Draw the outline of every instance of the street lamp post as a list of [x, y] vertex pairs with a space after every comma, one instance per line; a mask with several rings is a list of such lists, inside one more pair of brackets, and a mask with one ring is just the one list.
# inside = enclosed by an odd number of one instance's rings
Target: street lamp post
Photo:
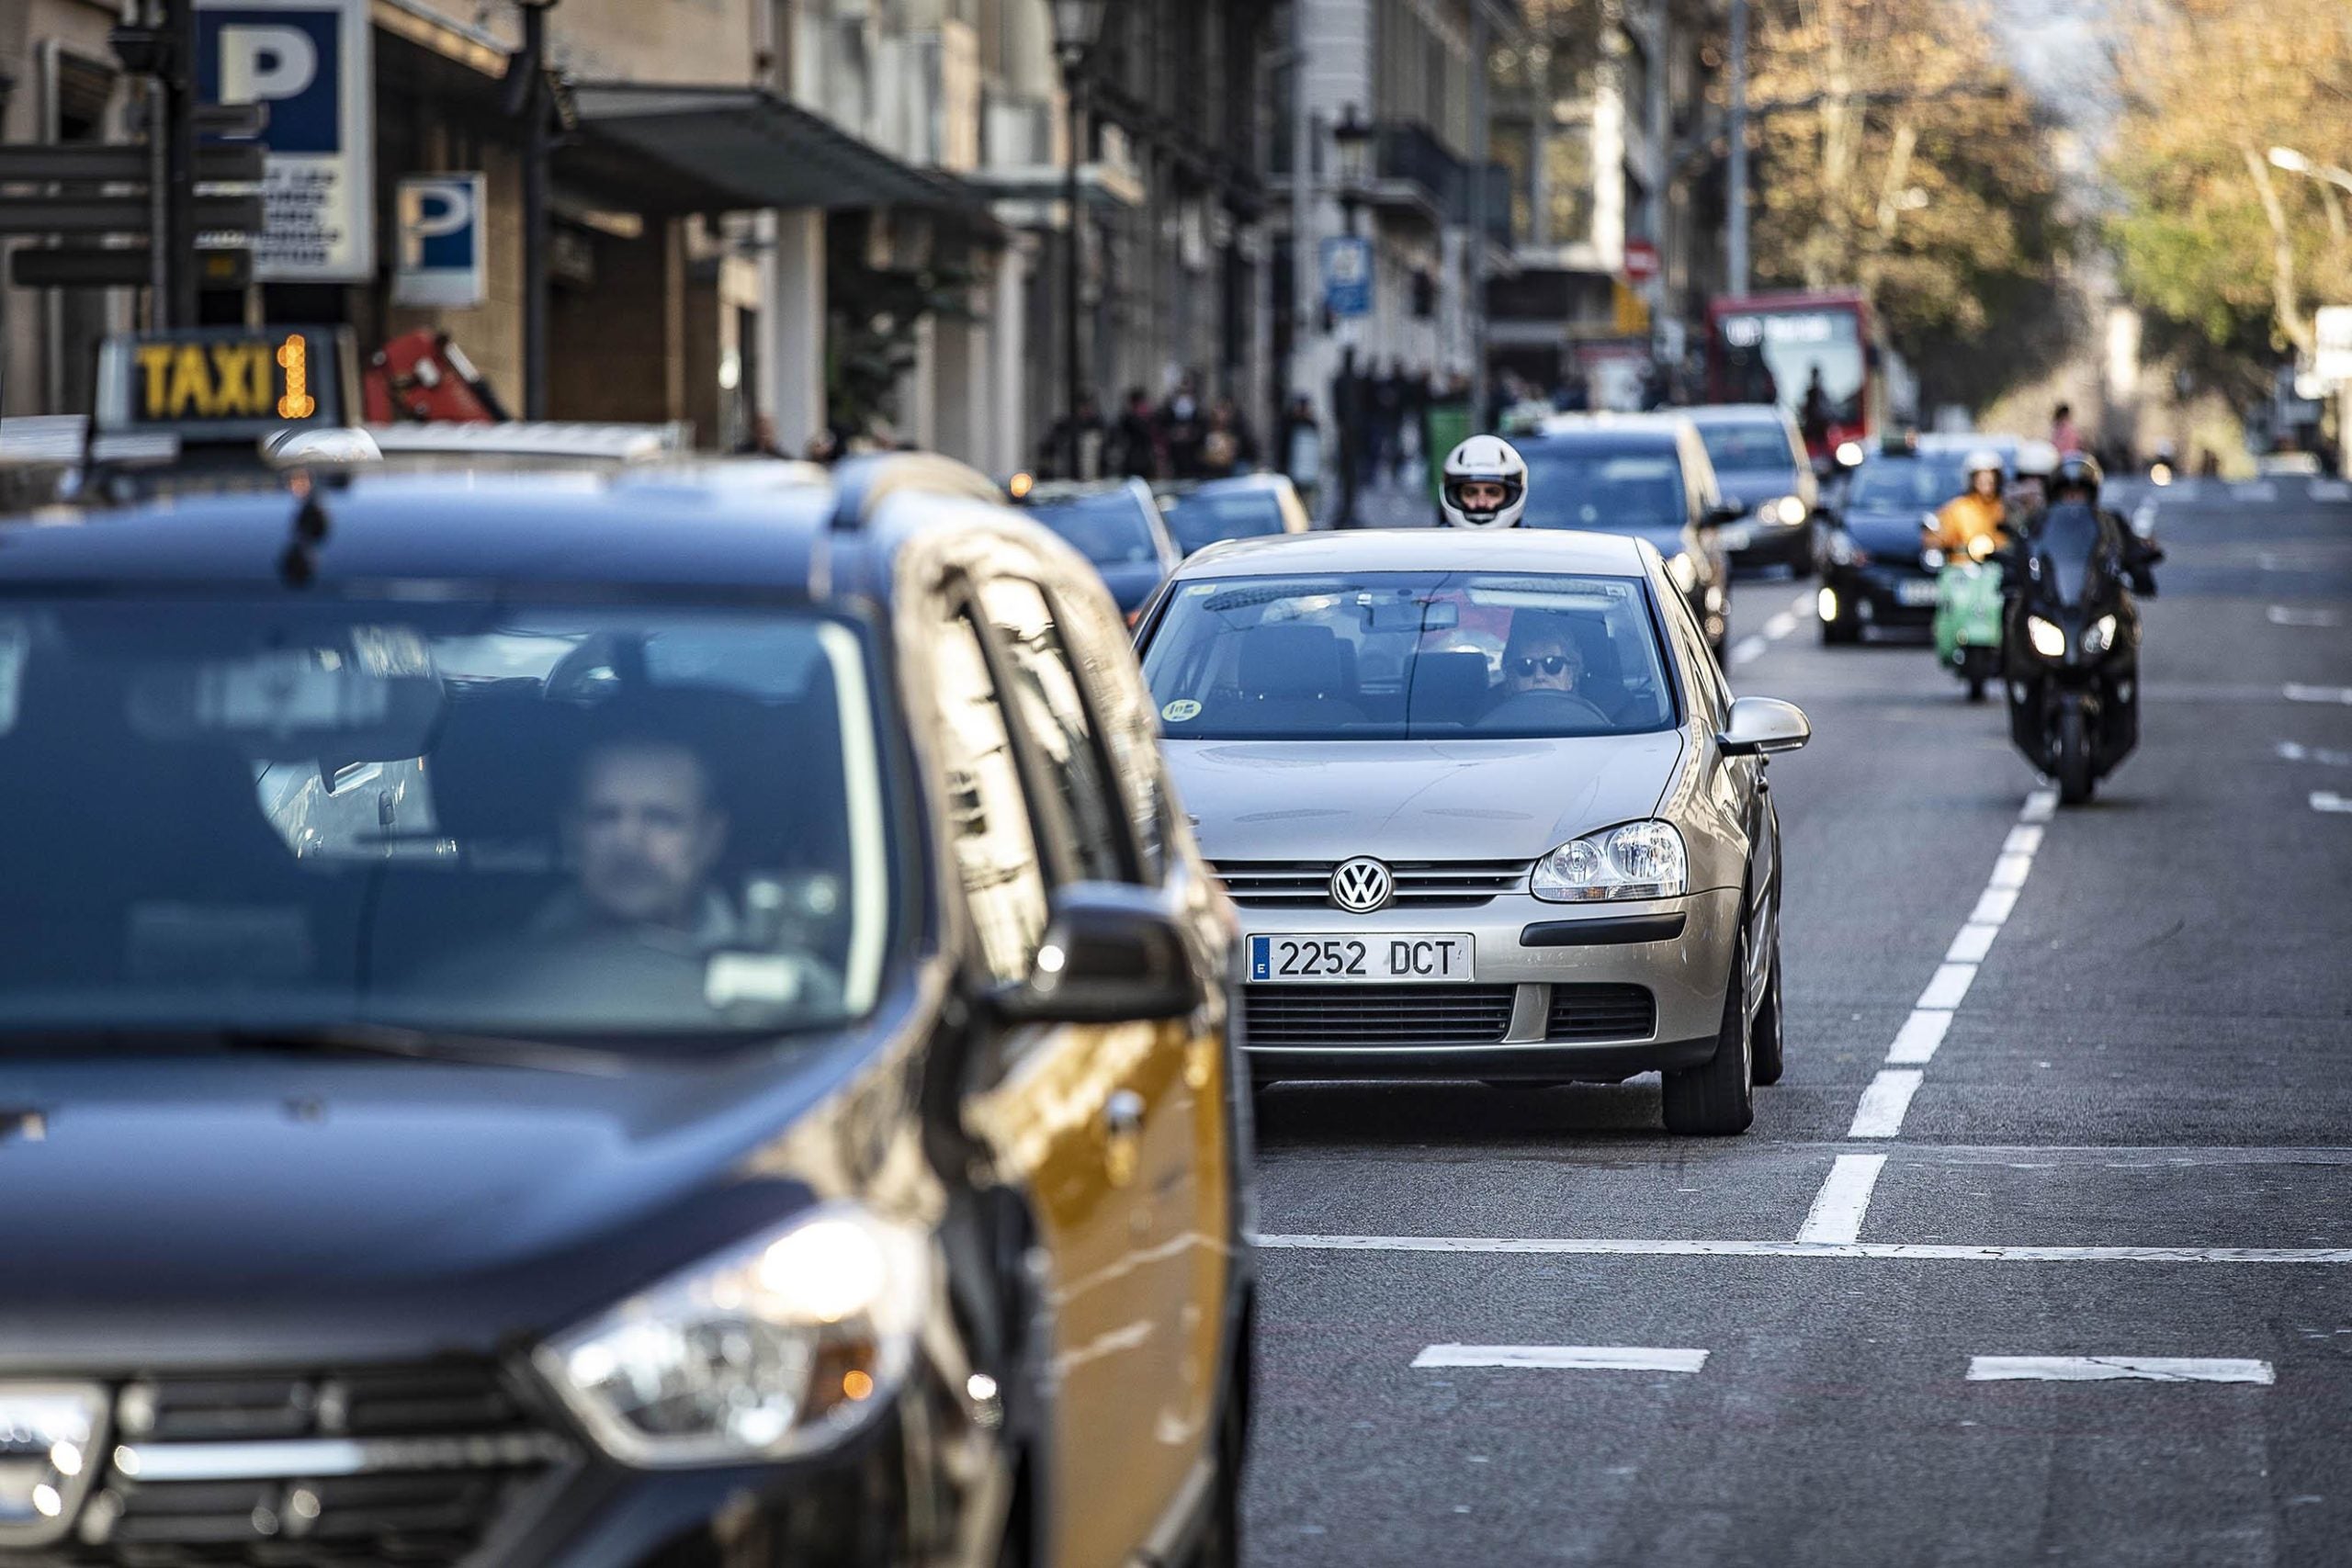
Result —
[[[1352, 331], [1343, 328], [1337, 414], [1340, 467], [1339, 506], [1333, 525], [1348, 529], [1358, 525], [1357, 507], [1360, 459], [1359, 446], [1363, 411]], [[1355, 104], [1350, 103], [1332, 132], [1336, 156], [1339, 198], [1342, 208], [1345, 235], [1356, 239], [1374, 129], [1360, 118]]]
[[1081, 449], [1080, 423], [1083, 373], [1080, 342], [1082, 233], [1080, 169], [1083, 151], [1085, 71], [1097, 40], [1108, 0], [1052, 0], [1051, 11], [1056, 55], [1062, 73], [1069, 116], [1064, 179], [1064, 203], [1066, 214], [1066, 290], [1064, 302], [1065, 403], [1063, 424], [1063, 463], [1068, 476], [1078, 477]]
[[548, 209], [549, 163], [553, 147], [552, 106], [547, 88], [547, 20], [557, 0], [521, 0], [525, 36], [521, 49], [510, 57], [503, 107], [523, 118], [525, 130], [522, 206], [524, 293], [524, 414], [528, 420], [548, 418]]

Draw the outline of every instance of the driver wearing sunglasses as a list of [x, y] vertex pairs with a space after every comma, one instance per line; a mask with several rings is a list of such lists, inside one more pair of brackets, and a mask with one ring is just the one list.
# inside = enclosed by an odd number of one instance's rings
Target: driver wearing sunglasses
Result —
[[1514, 623], [1503, 661], [1504, 688], [1510, 694], [1536, 692], [1575, 693], [1583, 670], [1582, 658], [1573, 638], [1545, 617], [1520, 617]]

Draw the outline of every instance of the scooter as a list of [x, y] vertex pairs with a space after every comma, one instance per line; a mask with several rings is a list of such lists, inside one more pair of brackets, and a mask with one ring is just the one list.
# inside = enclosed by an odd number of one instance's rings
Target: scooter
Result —
[[2081, 804], [2136, 747], [2139, 731], [2138, 654], [2142, 622], [2131, 593], [2120, 532], [2086, 504], [2069, 503], [2052, 507], [2029, 536], [2008, 552], [2009, 589], [2005, 606], [2004, 665], [2013, 743], [2040, 770], [2056, 781], [2063, 804]]
[[1999, 673], [2002, 639], [2003, 571], [1990, 536], [1979, 536], [1971, 540], [1966, 553], [1949, 555], [1932, 547], [1923, 552], [1923, 562], [1939, 571], [1933, 636], [1938, 660], [1965, 682], [1969, 702], [1983, 702], [1988, 683]]

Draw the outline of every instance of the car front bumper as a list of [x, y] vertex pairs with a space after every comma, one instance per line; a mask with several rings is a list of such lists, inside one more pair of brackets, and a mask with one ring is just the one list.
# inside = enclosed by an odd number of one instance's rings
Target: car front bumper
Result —
[[[1516, 893], [1471, 909], [1400, 906], [1363, 917], [1331, 908], [1241, 908], [1245, 963], [1252, 935], [1310, 935], [1384, 941], [1404, 935], [1467, 933], [1474, 942], [1470, 979], [1412, 984], [1250, 982], [1242, 976], [1244, 1047], [1254, 1080], [1374, 1077], [1616, 1080], [1640, 1072], [1692, 1067], [1711, 1058], [1720, 1029], [1738, 930], [1739, 895], [1728, 888], [1678, 898], [1623, 904], [1561, 905]], [[1634, 989], [1647, 996], [1645, 1027], [1631, 1027]]]
[[1807, 525], [1790, 525], [1749, 521], [1727, 526], [1724, 531], [1728, 561], [1735, 571], [1743, 572], [1785, 567], [1801, 575], [1811, 571], [1815, 564], [1814, 530]]
[[1838, 620], [1865, 626], [1922, 628], [1931, 626], [1935, 611], [1936, 578], [1923, 569], [1874, 564], [1867, 565], [1824, 565], [1821, 581], [1824, 590], [1837, 594]]

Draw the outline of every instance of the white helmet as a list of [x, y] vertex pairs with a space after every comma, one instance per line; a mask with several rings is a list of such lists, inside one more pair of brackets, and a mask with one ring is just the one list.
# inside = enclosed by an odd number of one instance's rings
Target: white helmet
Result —
[[2040, 439], [2027, 439], [2018, 444], [2015, 464], [2016, 470], [2019, 478], [2039, 478], [2046, 480], [2058, 465], [2059, 455], [2054, 445], [2048, 441]]
[[[1513, 527], [1519, 524], [1525, 505], [1528, 474], [1524, 461], [1510, 445], [1495, 435], [1475, 434], [1458, 445], [1444, 461], [1440, 490], [1440, 509], [1447, 525], [1457, 527], [1484, 529]], [[1504, 489], [1504, 501], [1498, 508], [1471, 511], [1460, 500], [1460, 487], [1471, 482], [1498, 483]]]
[[1972, 480], [1975, 474], [1990, 471], [1997, 477], [2004, 475], [2005, 466], [1999, 452], [1990, 447], [1981, 447], [1969, 452], [1965, 460], [1965, 468]]

